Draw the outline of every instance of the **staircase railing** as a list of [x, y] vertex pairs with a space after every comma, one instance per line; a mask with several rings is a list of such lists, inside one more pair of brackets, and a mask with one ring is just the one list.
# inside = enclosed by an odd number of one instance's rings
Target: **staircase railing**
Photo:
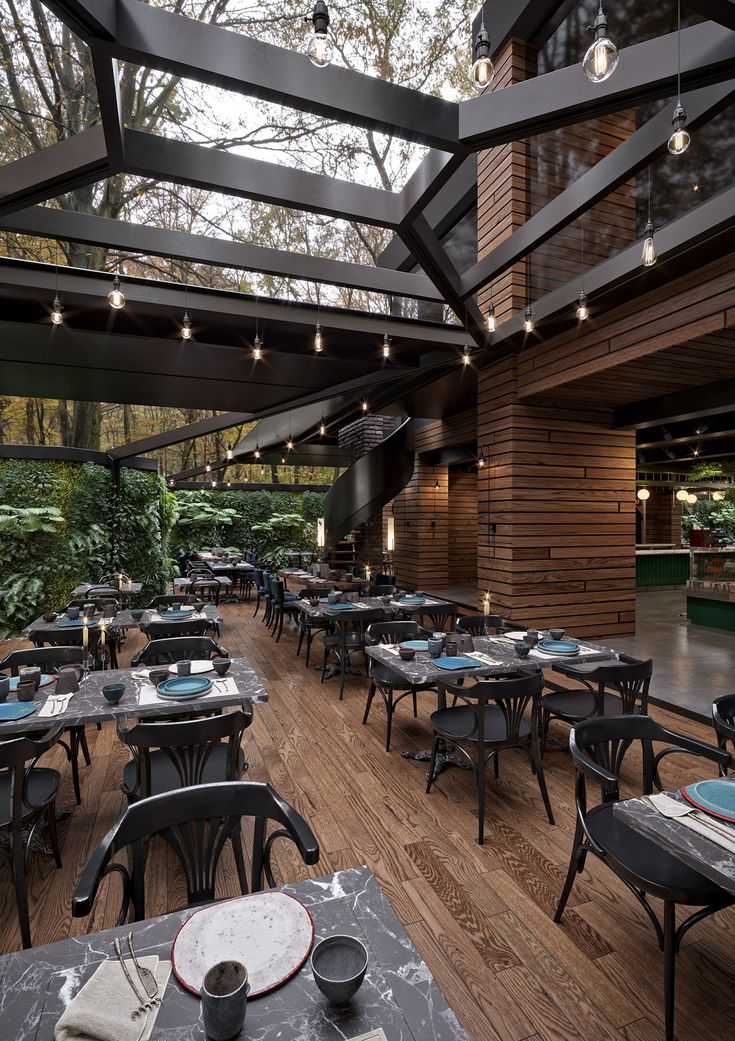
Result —
[[324, 509], [326, 551], [333, 549], [343, 537], [365, 522], [403, 490], [410, 481], [414, 471], [415, 435], [413, 419], [408, 418], [383, 441], [360, 458], [339, 477], [325, 497]]

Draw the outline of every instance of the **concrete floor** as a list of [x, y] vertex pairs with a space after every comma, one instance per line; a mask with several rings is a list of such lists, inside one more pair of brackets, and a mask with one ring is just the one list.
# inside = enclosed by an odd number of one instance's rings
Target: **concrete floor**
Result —
[[681, 709], [709, 721], [711, 717], [711, 704], [715, 697], [735, 691], [735, 633], [691, 624], [686, 620], [686, 595], [684, 589], [639, 591], [637, 595], [637, 615], [636, 636], [617, 638], [611, 642], [615, 650], [622, 650], [641, 658], [653, 657], [654, 671], [651, 686], [651, 696], [662, 703]]

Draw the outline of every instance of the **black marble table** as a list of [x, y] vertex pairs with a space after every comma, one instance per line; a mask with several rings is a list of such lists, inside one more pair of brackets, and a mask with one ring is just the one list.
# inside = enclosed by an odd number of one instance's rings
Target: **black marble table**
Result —
[[[131, 609], [121, 609], [109, 623], [110, 629], [124, 630], [145, 627], [153, 620], [158, 621], [166, 621], [165, 615], [161, 616], [157, 609], [146, 610], [138, 621], [133, 618]], [[201, 610], [192, 614], [192, 620], [197, 620], [204, 616], [211, 623], [212, 629], [222, 621], [222, 614], [214, 603], [208, 602], [203, 605]], [[184, 621], [188, 619], [178, 619], [170, 623], [173, 629], [177, 621]]]
[[[269, 698], [258, 675], [245, 658], [234, 658], [226, 676], [234, 679], [237, 687], [237, 695], [223, 691], [192, 701], [157, 701], [151, 704], [139, 704], [139, 697], [147, 682], [135, 675], [139, 670], [124, 669], [89, 672], [81, 682], [79, 691], [75, 693], [64, 713], [52, 716], [39, 717], [38, 712], [19, 720], [0, 721], [0, 738], [16, 733], [46, 730], [62, 722], [65, 727], [107, 722], [122, 717], [149, 719], [209, 711], [243, 703], [263, 703]], [[101, 693], [102, 686], [116, 682], [125, 682], [126, 688], [123, 698], [115, 705], [110, 705]], [[38, 689], [35, 702], [40, 710], [48, 697], [54, 694], [55, 683]], [[218, 686], [216, 673], [207, 674]], [[17, 699], [12, 692], [7, 699], [9, 703]]]
[[[358, 936], [369, 949], [369, 962], [365, 980], [352, 1002], [342, 1008], [331, 1005], [316, 988], [308, 960], [298, 973], [279, 989], [248, 1002], [245, 1026], [239, 1037], [251, 1041], [345, 1041], [382, 1026], [388, 1041], [468, 1041], [465, 1034], [428, 969], [405, 932], [386, 897], [367, 866], [282, 887], [308, 907], [314, 922], [316, 939], [340, 933]], [[0, 1018], [2, 1037], [19, 1041], [52, 1041], [54, 1028], [62, 1012], [103, 960], [114, 957], [113, 939], [127, 935], [131, 926], [126, 926], [0, 957]], [[171, 975], [152, 1034], [153, 1041], [204, 1041], [199, 999], [182, 988]], [[187, 910], [133, 924], [135, 951], [140, 956], [155, 955], [169, 961], [172, 942], [178, 929], [192, 912]]]
[[[665, 818], [646, 798], [636, 798], [615, 803], [613, 814], [635, 831], [651, 840], [692, 868], [730, 893], [735, 895], [735, 856], [720, 846], [683, 825], [675, 819]], [[679, 791], [668, 791], [669, 797], [683, 803], [684, 799]], [[735, 824], [732, 829], [735, 841]]]
[[114, 583], [82, 583], [73, 589], [70, 596], [74, 599], [82, 598], [87, 595], [89, 590], [96, 587], [104, 587], [115, 588], [118, 599], [123, 599], [137, 595], [142, 592], [143, 586], [141, 582], [129, 582], [125, 581], [120, 588]]
[[[52, 622], [47, 622], [41, 617], [37, 618], [22, 630], [21, 636], [27, 639], [31, 639], [33, 634], [39, 630], [48, 630], [58, 634], [68, 633], [71, 637], [72, 634], [77, 636], [81, 633], [83, 628], [82, 624], [70, 627], [66, 627], [58, 624], [58, 622], [67, 616], [62, 612], [57, 617], [56, 621]], [[105, 626], [111, 627], [114, 618], [103, 619], [99, 612], [94, 615], [88, 619], [88, 627], [91, 631], [96, 630], [101, 620], [104, 620]]]

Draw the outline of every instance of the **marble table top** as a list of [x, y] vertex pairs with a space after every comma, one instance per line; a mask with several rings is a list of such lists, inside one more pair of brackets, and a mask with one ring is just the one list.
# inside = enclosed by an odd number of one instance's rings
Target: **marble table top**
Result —
[[[133, 619], [130, 608], [123, 608], [112, 617], [104, 619], [105, 626], [110, 630], [125, 630], [147, 625], [153, 615], [158, 613], [154, 611], [146, 611], [138, 622]], [[30, 638], [33, 633], [40, 629], [51, 629], [57, 632], [65, 632], [64, 627], [60, 627], [55, 623], [48, 623], [40, 616], [23, 629], [21, 635], [26, 638]], [[222, 615], [214, 603], [206, 602], [198, 616], [205, 615], [213, 625], [222, 621]], [[98, 625], [101, 619], [100, 614], [95, 614], [94, 618], [90, 620], [90, 625]], [[79, 632], [76, 627], [70, 632]]]
[[[191, 587], [192, 583], [192, 578], [188, 576], [184, 577], [178, 577], [173, 579], [173, 586], [175, 591], [185, 590]], [[233, 583], [231, 578], [225, 574], [220, 574], [215, 576], [220, 585], [221, 589], [229, 589]], [[206, 581], [208, 576], [201, 575], [202, 581]]]
[[[636, 798], [618, 802], [614, 805], [613, 813], [632, 829], [651, 840], [695, 870], [735, 896], [735, 855], [685, 826], [675, 819], [665, 818], [646, 798]], [[679, 791], [668, 791], [667, 795], [680, 802], [686, 801]], [[733, 836], [735, 839], [735, 825], [733, 825]]]
[[[282, 887], [305, 905], [313, 917], [316, 939], [341, 933], [358, 936], [370, 951], [366, 979], [352, 1002], [339, 1008], [330, 1004], [316, 988], [308, 961], [294, 977], [275, 991], [248, 1002], [243, 1038], [265, 1041], [343, 1041], [382, 1027], [389, 1041], [467, 1041], [466, 1035], [368, 867], [360, 867]], [[18, 1041], [52, 1041], [54, 1027], [64, 1009], [102, 961], [114, 956], [113, 940], [133, 930], [136, 953], [169, 959], [175, 933], [193, 911], [186, 910], [134, 924], [0, 957], [0, 1015], [3, 1036]], [[171, 975], [150, 1041], [204, 1041], [199, 998], [183, 990]]]
[[[122, 609], [110, 622], [110, 628], [119, 629], [125, 629], [145, 627], [152, 621], [166, 621], [166, 615], [161, 616], [158, 609], [146, 610], [138, 622], [133, 618], [130, 609]], [[204, 615], [214, 626], [222, 621], [222, 614], [214, 603], [206, 602], [200, 611], [192, 613], [192, 620], [200, 620]], [[186, 621], [186, 619], [171, 620], [170, 625], [174, 628], [177, 622]]]
[[[140, 689], [147, 685], [145, 680], [134, 675], [141, 670], [121, 669], [90, 672], [81, 682], [79, 691], [73, 696], [66, 711], [59, 715], [39, 717], [38, 712], [22, 719], [0, 722], [0, 738], [13, 734], [47, 730], [60, 723], [66, 726], [85, 725], [110, 721], [120, 717], [143, 718], [151, 719], [209, 711], [247, 702], [262, 703], [269, 699], [258, 675], [245, 658], [234, 658], [226, 676], [235, 679], [238, 694], [216, 693], [191, 701], [158, 701], [152, 704], [139, 704]], [[102, 686], [116, 682], [125, 682], [126, 689], [121, 700], [115, 705], [110, 705], [101, 693]], [[48, 697], [54, 694], [56, 683], [38, 689], [35, 703], [40, 710]], [[12, 692], [7, 698], [9, 704], [17, 699]], [[217, 675], [213, 672], [209, 676], [214, 680]]]
[[344, 609], [332, 610], [328, 604], [323, 603], [313, 606], [306, 600], [297, 601], [298, 607], [306, 614], [313, 617], [323, 615], [337, 619], [345, 617], [349, 620], [359, 619], [360, 614], [367, 610], [379, 609], [385, 614], [386, 618], [391, 618], [399, 614], [421, 614], [433, 611], [441, 612], [444, 608], [452, 606], [449, 602], [434, 598], [429, 599], [422, 605], [404, 605], [392, 599], [389, 605], [384, 604], [382, 597], [365, 596], [358, 598], [349, 611]]
[[[552, 659], [539, 656], [521, 659], [515, 654], [513, 642], [501, 637], [473, 637], [474, 650], [486, 655], [498, 664], [491, 665], [478, 661], [477, 667], [460, 670], [442, 670], [434, 664], [427, 651], [419, 651], [411, 661], [405, 661], [384, 645], [380, 644], [366, 647], [366, 652], [369, 657], [397, 673], [403, 681], [412, 684], [435, 683], [439, 680], [457, 682], [460, 678], [507, 675], [522, 669], [551, 667], [558, 661], [578, 661], [581, 656], [556, 656]], [[592, 649], [583, 659], [599, 661], [613, 658], [613, 653], [605, 648], [588, 643], [584, 645]]]

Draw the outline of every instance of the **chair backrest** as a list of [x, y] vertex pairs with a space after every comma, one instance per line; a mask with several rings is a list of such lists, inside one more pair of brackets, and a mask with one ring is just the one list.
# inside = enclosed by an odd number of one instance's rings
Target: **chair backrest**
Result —
[[[83, 626], [63, 629], [49, 628], [40, 628], [29, 632], [29, 639], [39, 648], [47, 645], [52, 648], [71, 647], [83, 648]], [[100, 626], [89, 626], [88, 631], [88, 646], [90, 654], [94, 654], [100, 637]], [[108, 644], [116, 640], [116, 632], [106, 629], [106, 640]]]
[[396, 592], [396, 588], [394, 585], [386, 584], [375, 584], [370, 589], [370, 595], [377, 596], [392, 595]]
[[188, 566], [188, 574], [190, 575], [201, 574], [210, 577], [214, 577], [214, 573], [209, 565], [202, 562], [195, 561], [191, 561]]
[[252, 719], [252, 713], [236, 712], [181, 721], [136, 723], [131, 729], [127, 729], [125, 719], [118, 719], [117, 730], [119, 739], [131, 748], [136, 766], [136, 782], [131, 789], [124, 788], [127, 794], [142, 798], [151, 796], [151, 749], [160, 750], [173, 765], [181, 788], [202, 784], [205, 770], [213, 750], [227, 740], [226, 774], [220, 779], [224, 781], [237, 780], [239, 751], [242, 735]]
[[429, 619], [434, 631], [449, 631], [453, 626], [453, 621], [458, 613], [458, 608], [456, 604], [445, 604], [435, 607], [429, 607], [421, 612], [422, 616]]
[[108, 597], [103, 596], [92, 598], [87, 597], [72, 599], [67, 605], [67, 607], [78, 607], [82, 610], [86, 604], [93, 603], [96, 611], [101, 611], [107, 606], [112, 604], [118, 611], [121, 605], [118, 599], [110, 596]]
[[19, 668], [29, 666], [40, 666], [45, 669], [55, 671], [62, 665], [71, 664], [81, 664], [83, 660], [83, 651], [81, 646], [55, 646], [24, 648], [12, 651], [0, 662], [0, 670], [9, 669], [12, 676], [18, 675]]
[[[145, 871], [150, 837], [160, 835], [173, 850], [184, 871], [188, 905], [214, 899], [216, 871], [224, 845], [230, 837], [242, 856], [242, 817], [253, 819], [251, 854], [251, 891], [262, 890], [264, 877], [270, 887], [275, 885], [270, 858], [275, 837], [288, 839], [295, 843], [304, 863], [311, 865], [319, 862], [318, 842], [304, 819], [268, 785], [260, 782], [235, 781], [187, 788], [141, 800], [129, 805], [98, 846], [82, 872], [72, 899], [73, 917], [83, 917], [91, 912], [100, 883], [110, 873], [119, 873], [123, 882], [123, 896], [118, 923], [123, 924], [132, 904], [135, 921], [145, 918]], [[116, 853], [129, 847], [130, 866], [112, 860]], [[278, 825], [277, 830], [267, 836], [270, 821]]]
[[[672, 754], [684, 752], [707, 759], [720, 765], [727, 765], [731, 759], [727, 752], [687, 736], [668, 730], [644, 713], [627, 715], [589, 718], [579, 723], [570, 731], [570, 752], [578, 772], [577, 806], [583, 816], [585, 806], [584, 783], [585, 776], [601, 785], [603, 801], [615, 801], [620, 797], [618, 783], [626, 754], [635, 743], [640, 742], [642, 754], [642, 794], [651, 794], [655, 788], [661, 789], [662, 785], [659, 778], [659, 766], [662, 760]], [[664, 743], [666, 747], [654, 754], [653, 743]]]
[[140, 664], [155, 665], [171, 664], [183, 660], [209, 660], [215, 656], [227, 656], [227, 651], [208, 636], [184, 636], [151, 640], [134, 658], [131, 664], [136, 666]]
[[97, 585], [90, 587], [87, 593], [87, 602], [94, 600], [97, 598], [111, 598], [115, 600], [120, 596], [120, 592], [116, 587], [112, 586]]
[[283, 580], [272, 577], [270, 581], [271, 590], [273, 599], [278, 606], [283, 606], [285, 602], [285, 586]]
[[646, 715], [648, 705], [648, 696], [653, 667], [653, 659], [642, 661], [621, 653], [618, 660], [602, 662], [593, 670], [585, 674], [585, 679], [599, 688], [606, 687], [615, 689], [620, 695], [623, 715], [638, 713]]
[[485, 740], [485, 707], [489, 704], [496, 704], [504, 716], [506, 727], [505, 743], [510, 745], [518, 743], [521, 739], [520, 729], [528, 708], [531, 704], [531, 725], [533, 733], [538, 733], [538, 720], [540, 708], [540, 697], [545, 683], [542, 671], [526, 672], [520, 669], [517, 675], [490, 681], [482, 680], [472, 684], [441, 683], [443, 688], [457, 697], [472, 709], [472, 716], [468, 721], [467, 730], [457, 740], [470, 739], [479, 743]]
[[255, 585], [260, 590], [264, 588], [264, 574], [261, 568], [255, 568], [252, 573]]
[[473, 636], [480, 636], [484, 634], [485, 628], [492, 629], [496, 634], [508, 625], [501, 616], [494, 614], [487, 615], [481, 614], [475, 614], [469, 615], [458, 616], [456, 620], [456, 629], [463, 633], [467, 633]]
[[0, 742], [0, 776], [7, 774], [10, 779], [10, 793], [9, 806], [5, 804], [4, 813], [10, 810], [9, 820], [4, 826], [13, 833], [19, 833], [35, 810], [45, 810], [45, 807], [37, 806], [32, 801], [32, 789], [33, 771], [39, 758], [55, 744], [63, 730], [63, 724], [51, 725], [49, 730], [35, 739], [26, 736], [14, 737]]
[[167, 606], [183, 604], [193, 604], [197, 599], [191, 594], [160, 594], [153, 597], [148, 605], [148, 609], [155, 609], [163, 606]]
[[170, 621], [163, 619], [159, 621], [153, 621], [139, 627], [151, 641], [160, 639], [199, 635], [203, 637], [212, 623], [206, 618], [192, 620]]
[[194, 595], [202, 594], [205, 595], [214, 594], [219, 595], [221, 584], [218, 578], [202, 576], [203, 577], [192, 576], [191, 590]]
[[404, 621], [382, 621], [371, 623], [366, 630], [365, 635], [368, 642], [373, 644], [384, 643], [393, 644], [415, 639], [428, 639], [432, 634], [427, 630], [421, 627], [417, 622], [410, 620]]
[[[735, 742], [735, 694], [727, 694], [713, 701], [712, 710], [713, 725], [715, 729], [720, 747], [725, 749], [727, 741]], [[1, 669], [4, 663], [0, 663]]]

